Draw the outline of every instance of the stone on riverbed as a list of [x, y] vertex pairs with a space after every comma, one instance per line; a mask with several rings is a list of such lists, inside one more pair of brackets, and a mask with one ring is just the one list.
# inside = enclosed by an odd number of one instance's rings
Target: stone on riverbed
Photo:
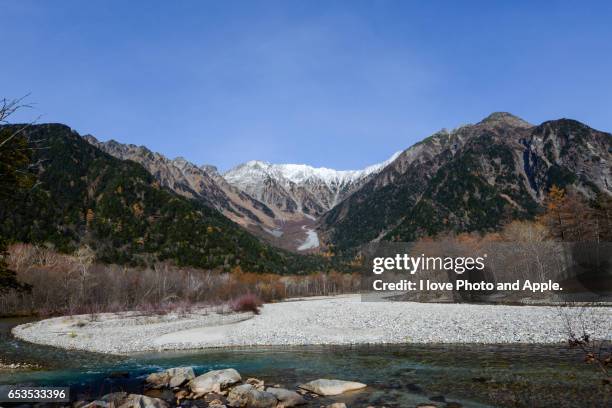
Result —
[[216, 399], [211, 401], [208, 403], [208, 408], [227, 408], [227, 406], [220, 400]]
[[128, 394], [124, 392], [116, 392], [114, 393], [108, 394], [82, 407], [85, 408], [168, 408], [168, 404], [164, 401], [160, 399], [137, 394]]
[[228, 402], [230, 406], [235, 407], [262, 408], [273, 408], [277, 406], [277, 400], [276, 396], [269, 392], [257, 390], [252, 384], [244, 384], [239, 386], [232, 388], [228, 396]]
[[248, 378], [245, 382], [246, 384], [250, 384], [254, 386], [257, 389], [263, 391], [264, 389], [264, 381], [256, 378]]
[[159, 388], [168, 387], [173, 388], [178, 387], [195, 378], [195, 374], [192, 367], [177, 367], [175, 368], [171, 368], [161, 372], [150, 374], [146, 379], [146, 383], [152, 388]]
[[204, 401], [210, 405], [221, 405], [225, 404], [226, 399], [225, 396], [212, 392], [214, 393], [209, 393], [205, 396], [204, 397]]
[[177, 402], [177, 405], [180, 404], [180, 401], [186, 399], [190, 394], [190, 392], [186, 390], [182, 389], [175, 393], [175, 398]]
[[215, 391], [217, 392], [226, 387], [241, 381], [241, 375], [234, 369], [228, 369], [214, 370], [208, 372], [193, 379], [189, 383], [189, 387], [194, 394], [203, 394]]
[[84, 405], [83, 404], [83, 408], [88, 408], [107, 407], [111, 405], [115, 407], [119, 406], [127, 397], [129, 395], [125, 392], [115, 392], [113, 393], [107, 394], [101, 397], [96, 400]]
[[299, 405], [305, 404], [306, 400], [302, 396], [296, 392], [282, 388], [274, 387], [269, 387], [265, 390], [269, 393], [273, 395], [277, 398], [279, 402], [276, 408], [286, 408], [293, 407]]
[[350, 391], [361, 389], [367, 387], [367, 385], [362, 383], [357, 382], [329, 379], [318, 379], [301, 385], [298, 387], [320, 395], [327, 396], [338, 395]]
[[148, 397], [143, 395], [133, 394], [129, 394], [125, 400], [117, 407], [120, 408], [168, 408], [169, 406], [166, 402], [160, 399], [156, 398]]

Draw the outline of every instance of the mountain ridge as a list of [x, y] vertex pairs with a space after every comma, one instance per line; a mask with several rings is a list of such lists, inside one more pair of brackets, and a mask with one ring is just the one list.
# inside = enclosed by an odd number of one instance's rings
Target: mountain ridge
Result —
[[553, 184], [562, 187], [571, 186], [590, 199], [598, 193], [612, 194], [609, 183], [612, 145], [612, 135], [591, 128], [577, 121], [565, 119], [546, 121], [536, 127], [508, 113], [495, 113], [475, 124], [462, 126], [452, 131], [440, 131], [407, 149], [393, 162], [356, 192], [321, 218], [318, 228], [325, 240], [342, 250], [357, 247], [372, 240], [411, 240], [446, 232], [494, 231], [513, 219], [531, 219], [540, 211], [547, 191]]
[[260, 237], [277, 246], [295, 251], [315, 252], [332, 246], [341, 250], [355, 248], [373, 240], [411, 240], [447, 232], [495, 231], [512, 219], [532, 219], [541, 211], [544, 198], [551, 185], [568, 186], [591, 198], [599, 192], [610, 194], [611, 136], [572, 119], [557, 119], [533, 125], [508, 112], [494, 112], [475, 124], [462, 125], [450, 131], [443, 129], [399, 152], [386, 161], [358, 170], [340, 170], [297, 164], [276, 164], [255, 160], [240, 164], [222, 174], [212, 165], [196, 165], [181, 157], [170, 159], [143, 146], [125, 145], [115, 141], [100, 142], [91, 136], [84, 136], [87, 141], [115, 157], [140, 163], [166, 187], [186, 197], [199, 200]]
[[254, 160], [239, 165], [225, 172], [223, 176], [229, 183], [269, 205], [287, 209], [293, 212], [301, 212], [312, 217], [317, 217], [332, 208], [354, 191], [359, 188], [370, 175], [375, 174], [395, 159], [400, 154], [397, 152], [384, 162], [368, 166], [360, 170], [336, 170], [324, 167], [317, 167], [301, 164], [272, 164], [268, 162]]
[[275, 213], [265, 205], [231, 186], [220, 177], [213, 166], [209, 165], [198, 166], [181, 157], [170, 159], [160, 153], [151, 151], [147, 147], [121, 143], [112, 139], [102, 143], [90, 134], [82, 137], [88, 142], [117, 158], [134, 161], [142, 165], [165, 186], [186, 197], [198, 199], [218, 210], [231, 220], [248, 229], [255, 230], [257, 225], [274, 226]]

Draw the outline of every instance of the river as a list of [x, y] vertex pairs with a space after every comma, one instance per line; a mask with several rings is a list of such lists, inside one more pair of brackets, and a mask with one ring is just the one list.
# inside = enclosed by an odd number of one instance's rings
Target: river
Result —
[[[143, 379], [147, 374], [164, 368], [188, 365], [193, 366], [197, 374], [213, 369], [233, 367], [245, 377], [258, 377], [270, 384], [279, 383], [288, 388], [316, 378], [335, 378], [361, 381], [369, 385], [366, 391], [338, 399], [352, 408], [372, 406], [409, 407], [432, 400], [440, 406], [452, 406], [439, 401], [458, 402], [464, 407], [519, 406], [605, 407], [605, 390], [594, 368], [585, 364], [580, 354], [561, 346], [492, 345], [414, 345], [337, 347], [332, 346], [266, 347], [146, 353], [123, 356], [112, 356], [64, 350], [32, 344], [15, 339], [10, 334], [10, 328], [28, 319], [0, 319], [0, 360], [7, 362], [24, 362], [40, 365], [39, 369], [0, 371], [0, 384], [71, 386], [72, 398], [99, 396], [110, 391], [123, 390], [141, 393]], [[327, 400], [319, 400], [314, 406], [319, 406]]]

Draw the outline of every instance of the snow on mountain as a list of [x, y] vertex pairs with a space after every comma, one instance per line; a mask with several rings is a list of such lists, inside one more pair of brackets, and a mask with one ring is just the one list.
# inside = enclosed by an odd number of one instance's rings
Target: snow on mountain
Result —
[[226, 172], [223, 176], [228, 183], [244, 191], [248, 194], [268, 205], [290, 213], [302, 213], [310, 218], [317, 217], [332, 208], [358, 188], [372, 175], [377, 173], [398, 157], [401, 152], [397, 152], [386, 161], [358, 170], [336, 170], [323, 167], [317, 168], [302, 164], [272, 164], [267, 162], [254, 160], [237, 166]]
[[226, 180], [238, 183], [249, 181], [256, 181], [267, 175], [271, 176], [279, 180], [285, 179], [296, 184], [305, 183], [309, 181], [321, 181], [331, 186], [337, 184], [357, 181], [371, 174], [379, 171], [398, 157], [401, 152], [396, 152], [386, 161], [372, 165], [360, 170], [336, 170], [324, 167], [315, 168], [315, 167], [303, 164], [273, 164], [263, 161], [253, 160], [235, 167], [224, 174]]
[[114, 141], [101, 142], [92, 136], [83, 136], [89, 143], [122, 160], [132, 160], [142, 165], [166, 187], [181, 195], [199, 200], [218, 210], [228, 218], [279, 247], [302, 252], [318, 251], [320, 241], [314, 227], [320, 216], [340, 202], [397, 157], [399, 153], [394, 155], [387, 161], [359, 170], [340, 171], [303, 165], [289, 164], [276, 165], [259, 161], [249, 161], [221, 175], [215, 166], [207, 165], [198, 166], [181, 157], [170, 159], [143, 146], [124, 144]]

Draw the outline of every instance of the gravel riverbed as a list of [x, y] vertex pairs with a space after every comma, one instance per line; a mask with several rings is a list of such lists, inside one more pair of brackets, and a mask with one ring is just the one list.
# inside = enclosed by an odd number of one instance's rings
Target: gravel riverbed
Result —
[[294, 300], [264, 305], [259, 315], [245, 314], [222, 314], [203, 309], [186, 315], [170, 314], [159, 316], [142, 315], [136, 312], [98, 315], [94, 321], [87, 315], [52, 318], [15, 327], [12, 332], [18, 338], [32, 342], [65, 348], [116, 354], [169, 349], [270, 345], [289, 345], [417, 343], [555, 343], [567, 341], [567, 323], [578, 330], [585, 321], [587, 329], [594, 337], [612, 339], [612, 307], [584, 308], [562, 308], [551, 306], [522, 306], [414, 303], [410, 302], [362, 302], [359, 295]]

